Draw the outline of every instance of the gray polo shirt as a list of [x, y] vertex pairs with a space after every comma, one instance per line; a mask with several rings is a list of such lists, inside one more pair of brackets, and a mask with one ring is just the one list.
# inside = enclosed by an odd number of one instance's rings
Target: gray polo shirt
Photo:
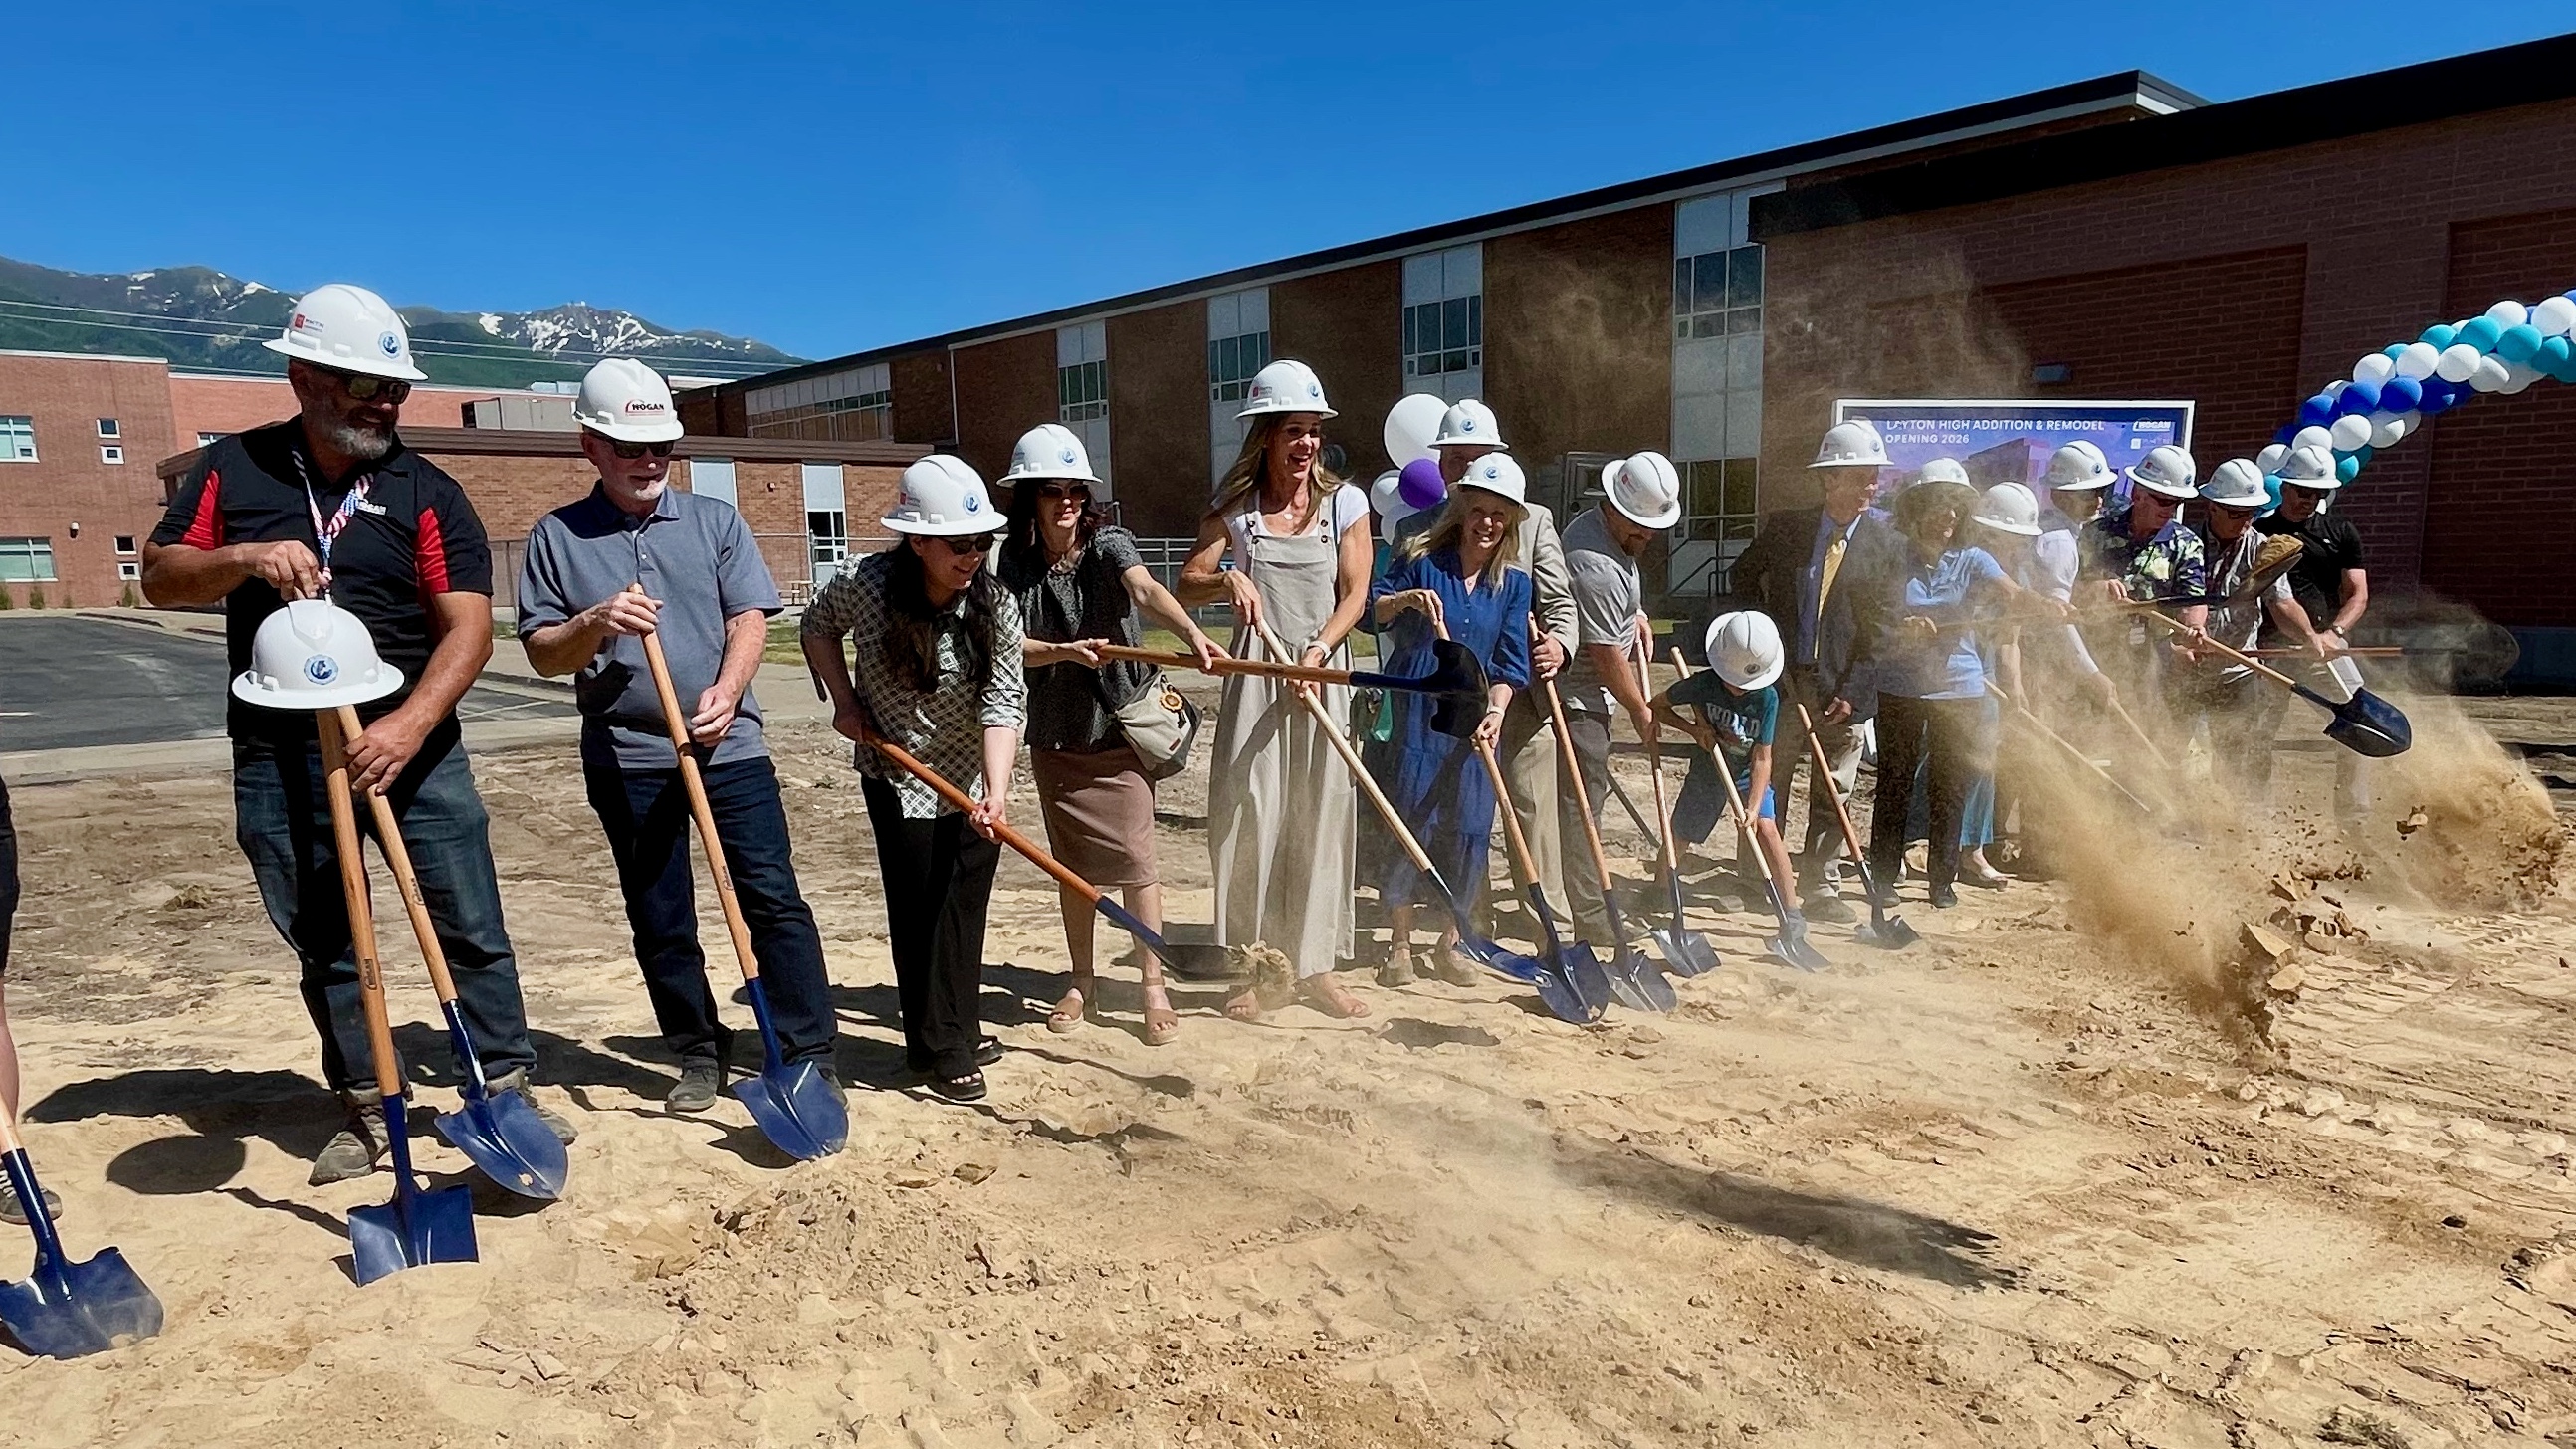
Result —
[[[588, 496], [544, 516], [530, 535], [517, 598], [519, 636], [562, 622], [637, 582], [662, 604], [659, 633], [683, 713], [694, 713], [698, 696], [714, 684], [721, 666], [726, 620], [745, 611], [780, 612], [783, 602], [746, 523], [730, 504], [669, 487], [641, 520], [620, 510], [597, 484]], [[576, 699], [584, 719], [582, 763], [640, 770], [674, 770], [676, 761], [641, 638], [613, 636], [575, 675]], [[766, 756], [760, 709], [752, 690], [745, 688], [734, 723], [707, 763], [713, 766]]]
[[[1581, 513], [1564, 531], [1562, 540], [1582, 645], [1606, 644], [1627, 648], [1634, 637], [1634, 620], [1644, 607], [1641, 571], [1637, 561], [1626, 555], [1612, 538], [1601, 513], [1607, 502]], [[1586, 652], [1577, 648], [1564, 669], [1561, 688], [1564, 706], [1572, 712], [1615, 716], [1616, 701]]]

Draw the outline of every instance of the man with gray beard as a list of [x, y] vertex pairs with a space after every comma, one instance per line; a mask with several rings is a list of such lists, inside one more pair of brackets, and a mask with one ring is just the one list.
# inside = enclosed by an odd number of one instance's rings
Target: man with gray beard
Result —
[[[331, 283], [300, 299], [282, 336], [263, 345], [284, 356], [300, 416], [221, 439], [201, 450], [144, 550], [143, 593], [158, 607], [226, 604], [229, 673], [247, 670], [259, 624], [290, 600], [327, 596], [364, 622], [381, 657], [403, 673], [404, 689], [358, 708], [365, 729], [348, 745], [352, 787], [385, 796], [399, 821], [491, 1091], [525, 1088], [534, 1059], [480, 802], [453, 710], [492, 652], [491, 555], [481, 522], [456, 480], [403, 446], [395, 431], [400, 405], [423, 375], [412, 363], [404, 324], [380, 296], [361, 288]], [[324, 1079], [342, 1098], [348, 1121], [315, 1161], [313, 1185], [366, 1175], [386, 1150], [314, 723], [310, 714], [256, 707], [234, 697], [228, 705], [238, 842], [249, 859], [269, 917], [300, 963], [302, 998], [321, 1038]], [[573, 1127], [529, 1093], [540, 1117], [567, 1143]]]

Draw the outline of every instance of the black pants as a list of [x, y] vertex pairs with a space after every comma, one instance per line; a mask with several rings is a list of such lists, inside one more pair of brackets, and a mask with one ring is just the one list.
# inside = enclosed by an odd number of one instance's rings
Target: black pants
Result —
[[[630, 770], [593, 765], [585, 770], [588, 799], [604, 828], [615, 860], [639, 966], [666, 1045], [681, 1058], [715, 1059], [727, 1037], [707, 975], [694, 901], [692, 814], [685, 785], [677, 770]], [[836, 1027], [818, 930], [793, 871], [787, 822], [773, 763], [766, 756], [706, 767], [700, 773], [786, 1059], [831, 1063]]]
[[1977, 740], [1982, 704], [1978, 698], [1924, 699], [1886, 693], [1880, 697], [1877, 716], [1879, 751], [1869, 854], [1873, 879], [1886, 889], [1900, 880], [1910, 798], [1916, 776], [1928, 754], [1929, 881], [1935, 889], [1949, 886], [1956, 880], [1960, 849], [1959, 841], [1967, 794], [1977, 772]]
[[892, 785], [867, 777], [861, 782], [878, 850], [908, 1067], [950, 1079], [976, 1072], [975, 1054], [981, 1039], [979, 1001], [986, 914], [1001, 847], [973, 831], [963, 814], [947, 813], [930, 820], [906, 818]]
[[0, 780], [0, 977], [5, 977], [14, 918], [20, 897], [20, 883], [17, 840], [5, 782]]

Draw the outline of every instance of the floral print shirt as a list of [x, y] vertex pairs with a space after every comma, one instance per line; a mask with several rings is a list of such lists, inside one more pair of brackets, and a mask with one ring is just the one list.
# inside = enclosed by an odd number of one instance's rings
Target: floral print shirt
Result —
[[2144, 542], [2131, 538], [2131, 511], [2125, 507], [2101, 514], [2081, 534], [2085, 576], [2095, 579], [2123, 581], [2133, 599], [2191, 604], [2203, 602], [2210, 589], [2203, 539], [2176, 517]]

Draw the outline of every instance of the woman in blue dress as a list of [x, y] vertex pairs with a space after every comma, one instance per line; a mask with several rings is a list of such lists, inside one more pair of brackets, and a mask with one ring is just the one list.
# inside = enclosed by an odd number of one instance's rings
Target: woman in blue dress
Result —
[[[1417, 675], [1431, 669], [1433, 640], [1445, 636], [1465, 645], [1482, 661], [1489, 680], [1488, 707], [1470, 742], [1431, 729], [1432, 700], [1426, 695], [1398, 691], [1391, 746], [1396, 768], [1386, 793], [1443, 878], [1471, 910], [1486, 881], [1488, 844], [1496, 802], [1489, 776], [1473, 755], [1494, 745], [1513, 690], [1528, 684], [1531, 580], [1514, 562], [1517, 528], [1526, 511], [1526, 482], [1520, 466], [1499, 452], [1477, 460], [1453, 488], [1436, 524], [1400, 543], [1372, 591], [1372, 617], [1380, 627], [1386, 672]], [[1421, 874], [1404, 854], [1389, 850], [1378, 871], [1379, 894], [1392, 922], [1390, 951], [1377, 976], [1381, 985], [1400, 986], [1413, 982], [1412, 938], [1415, 910], [1426, 890]], [[1454, 985], [1477, 981], [1476, 967], [1455, 954], [1455, 922], [1444, 921], [1430, 969]]]

